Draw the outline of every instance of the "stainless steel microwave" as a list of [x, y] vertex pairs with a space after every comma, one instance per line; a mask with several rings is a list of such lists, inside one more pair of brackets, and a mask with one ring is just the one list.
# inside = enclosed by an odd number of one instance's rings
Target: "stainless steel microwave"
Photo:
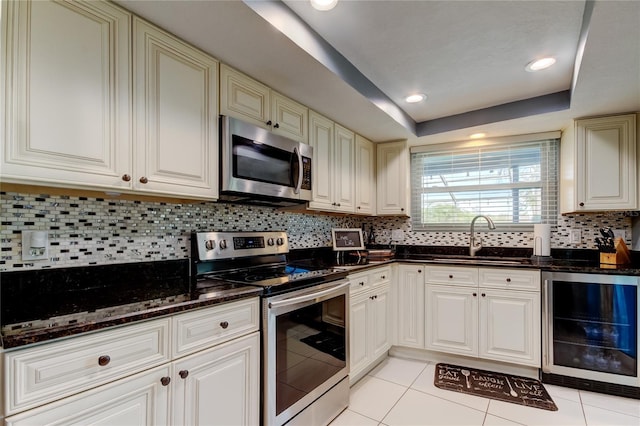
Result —
[[312, 199], [312, 146], [278, 135], [258, 126], [227, 116], [220, 116], [220, 124], [221, 161], [220, 168], [220, 200], [226, 201], [276, 206], [287, 206], [304, 203]]

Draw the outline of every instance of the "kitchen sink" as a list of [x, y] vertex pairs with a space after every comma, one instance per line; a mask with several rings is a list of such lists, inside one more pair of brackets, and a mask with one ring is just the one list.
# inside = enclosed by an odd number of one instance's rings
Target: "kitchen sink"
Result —
[[477, 256], [453, 255], [433, 255], [425, 259], [426, 260], [432, 263], [462, 264], [477, 265], [494, 265], [498, 266], [503, 265], [529, 265], [531, 263], [529, 258], [514, 257], [513, 258], [492, 256]]

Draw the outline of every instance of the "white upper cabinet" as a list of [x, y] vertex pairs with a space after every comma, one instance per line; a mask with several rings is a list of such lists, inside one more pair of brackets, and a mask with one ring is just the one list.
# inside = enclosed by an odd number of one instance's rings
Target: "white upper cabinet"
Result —
[[276, 133], [307, 144], [309, 140], [308, 129], [308, 108], [272, 90], [267, 86], [233, 69], [225, 64], [220, 65], [220, 114], [235, 117], [272, 131]]
[[334, 212], [353, 213], [355, 208], [354, 201], [355, 184], [354, 157], [355, 134], [349, 130], [311, 110], [310, 115], [310, 136], [309, 141], [314, 150], [313, 154], [312, 175], [312, 199], [309, 203], [309, 209]]
[[355, 214], [375, 215], [376, 211], [376, 205], [375, 200], [376, 196], [375, 169], [375, 147], [372, 142], [359, 135], [356, 135], [355, 142]]
[[109, 2], [2, 1], [2, 33], [6, 38], [3, 43], [2, 96], [4, 107], [2, 122], [4, 143], [0, 154], [2, 179], [6, 182], [47, 184], [61, 186], [87, 186], [112, 189], [129, 188], [132, 183], [122, 180], [122, 176], [132, 172], [130, 91], [131, 83], [131, 14]]
[[377, 215], [392, 215], [409, 216], [409, 195], [410, 190], [409, 183], [409, 156], [406, 143], [405, 141], [377, 144]]
[[624, 115], [576, 120], [573, 127], [563, 133], [561, 144], [561, 213], [617, 210], [635, 210], [639, 208], [638, 184], [637, 119], [635, 114]]
[[135, 169], [132, 177], [133, 188], [149, 192], [203, 198], [216, 199], [218, 194], [218, 114], [217, 110], [218, 64], [216, 60], [184, 43], [165, 32], [139, 19], [134, 19], [134, 102], [136, 118], [135, 123]]

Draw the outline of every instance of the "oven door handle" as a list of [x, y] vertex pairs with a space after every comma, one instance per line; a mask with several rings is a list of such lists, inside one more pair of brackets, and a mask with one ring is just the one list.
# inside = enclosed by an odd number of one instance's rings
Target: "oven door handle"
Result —
[[269, 309], [274, 309], [280, 307], [309, 301], [325, 296], [349, 286], [351, 282], [347, 281], [340, 284], [327, 289], [294, 297], [276, 301], [269, 302], [268, 305]]
[[549, 357], [550, 357], [551, 346], [553, 343], [551, 339], [550, 332], [550, 321], [552, 320], [550, 316], [549, 309], [550, 304], [549, 300], [551, 296], [549, 293], [549, 280], [544, 278], [543, 285], [543, 308], [544, 310], [543, 317], [544, 335], [542, 351], [543, 355], [543, 371], [547, 373], [551, 365]]

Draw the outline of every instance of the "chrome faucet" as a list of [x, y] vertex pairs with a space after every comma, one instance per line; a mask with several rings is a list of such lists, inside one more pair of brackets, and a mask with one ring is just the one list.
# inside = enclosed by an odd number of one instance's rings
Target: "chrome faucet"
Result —
[[490, 217], [483, 215], [477, 215], [472, 219], [470, 228], [469, 253], [470, 256], [474, 256], [482, 247], [482, 239], [478, 237], [478, 244], [476, 244], [476, 239], [474, 233], [474, 229], [475, 221], [479, 218], [484, 218], [488, 223], [488, 229], [493, 230], [496, 228], [494, 222]]

